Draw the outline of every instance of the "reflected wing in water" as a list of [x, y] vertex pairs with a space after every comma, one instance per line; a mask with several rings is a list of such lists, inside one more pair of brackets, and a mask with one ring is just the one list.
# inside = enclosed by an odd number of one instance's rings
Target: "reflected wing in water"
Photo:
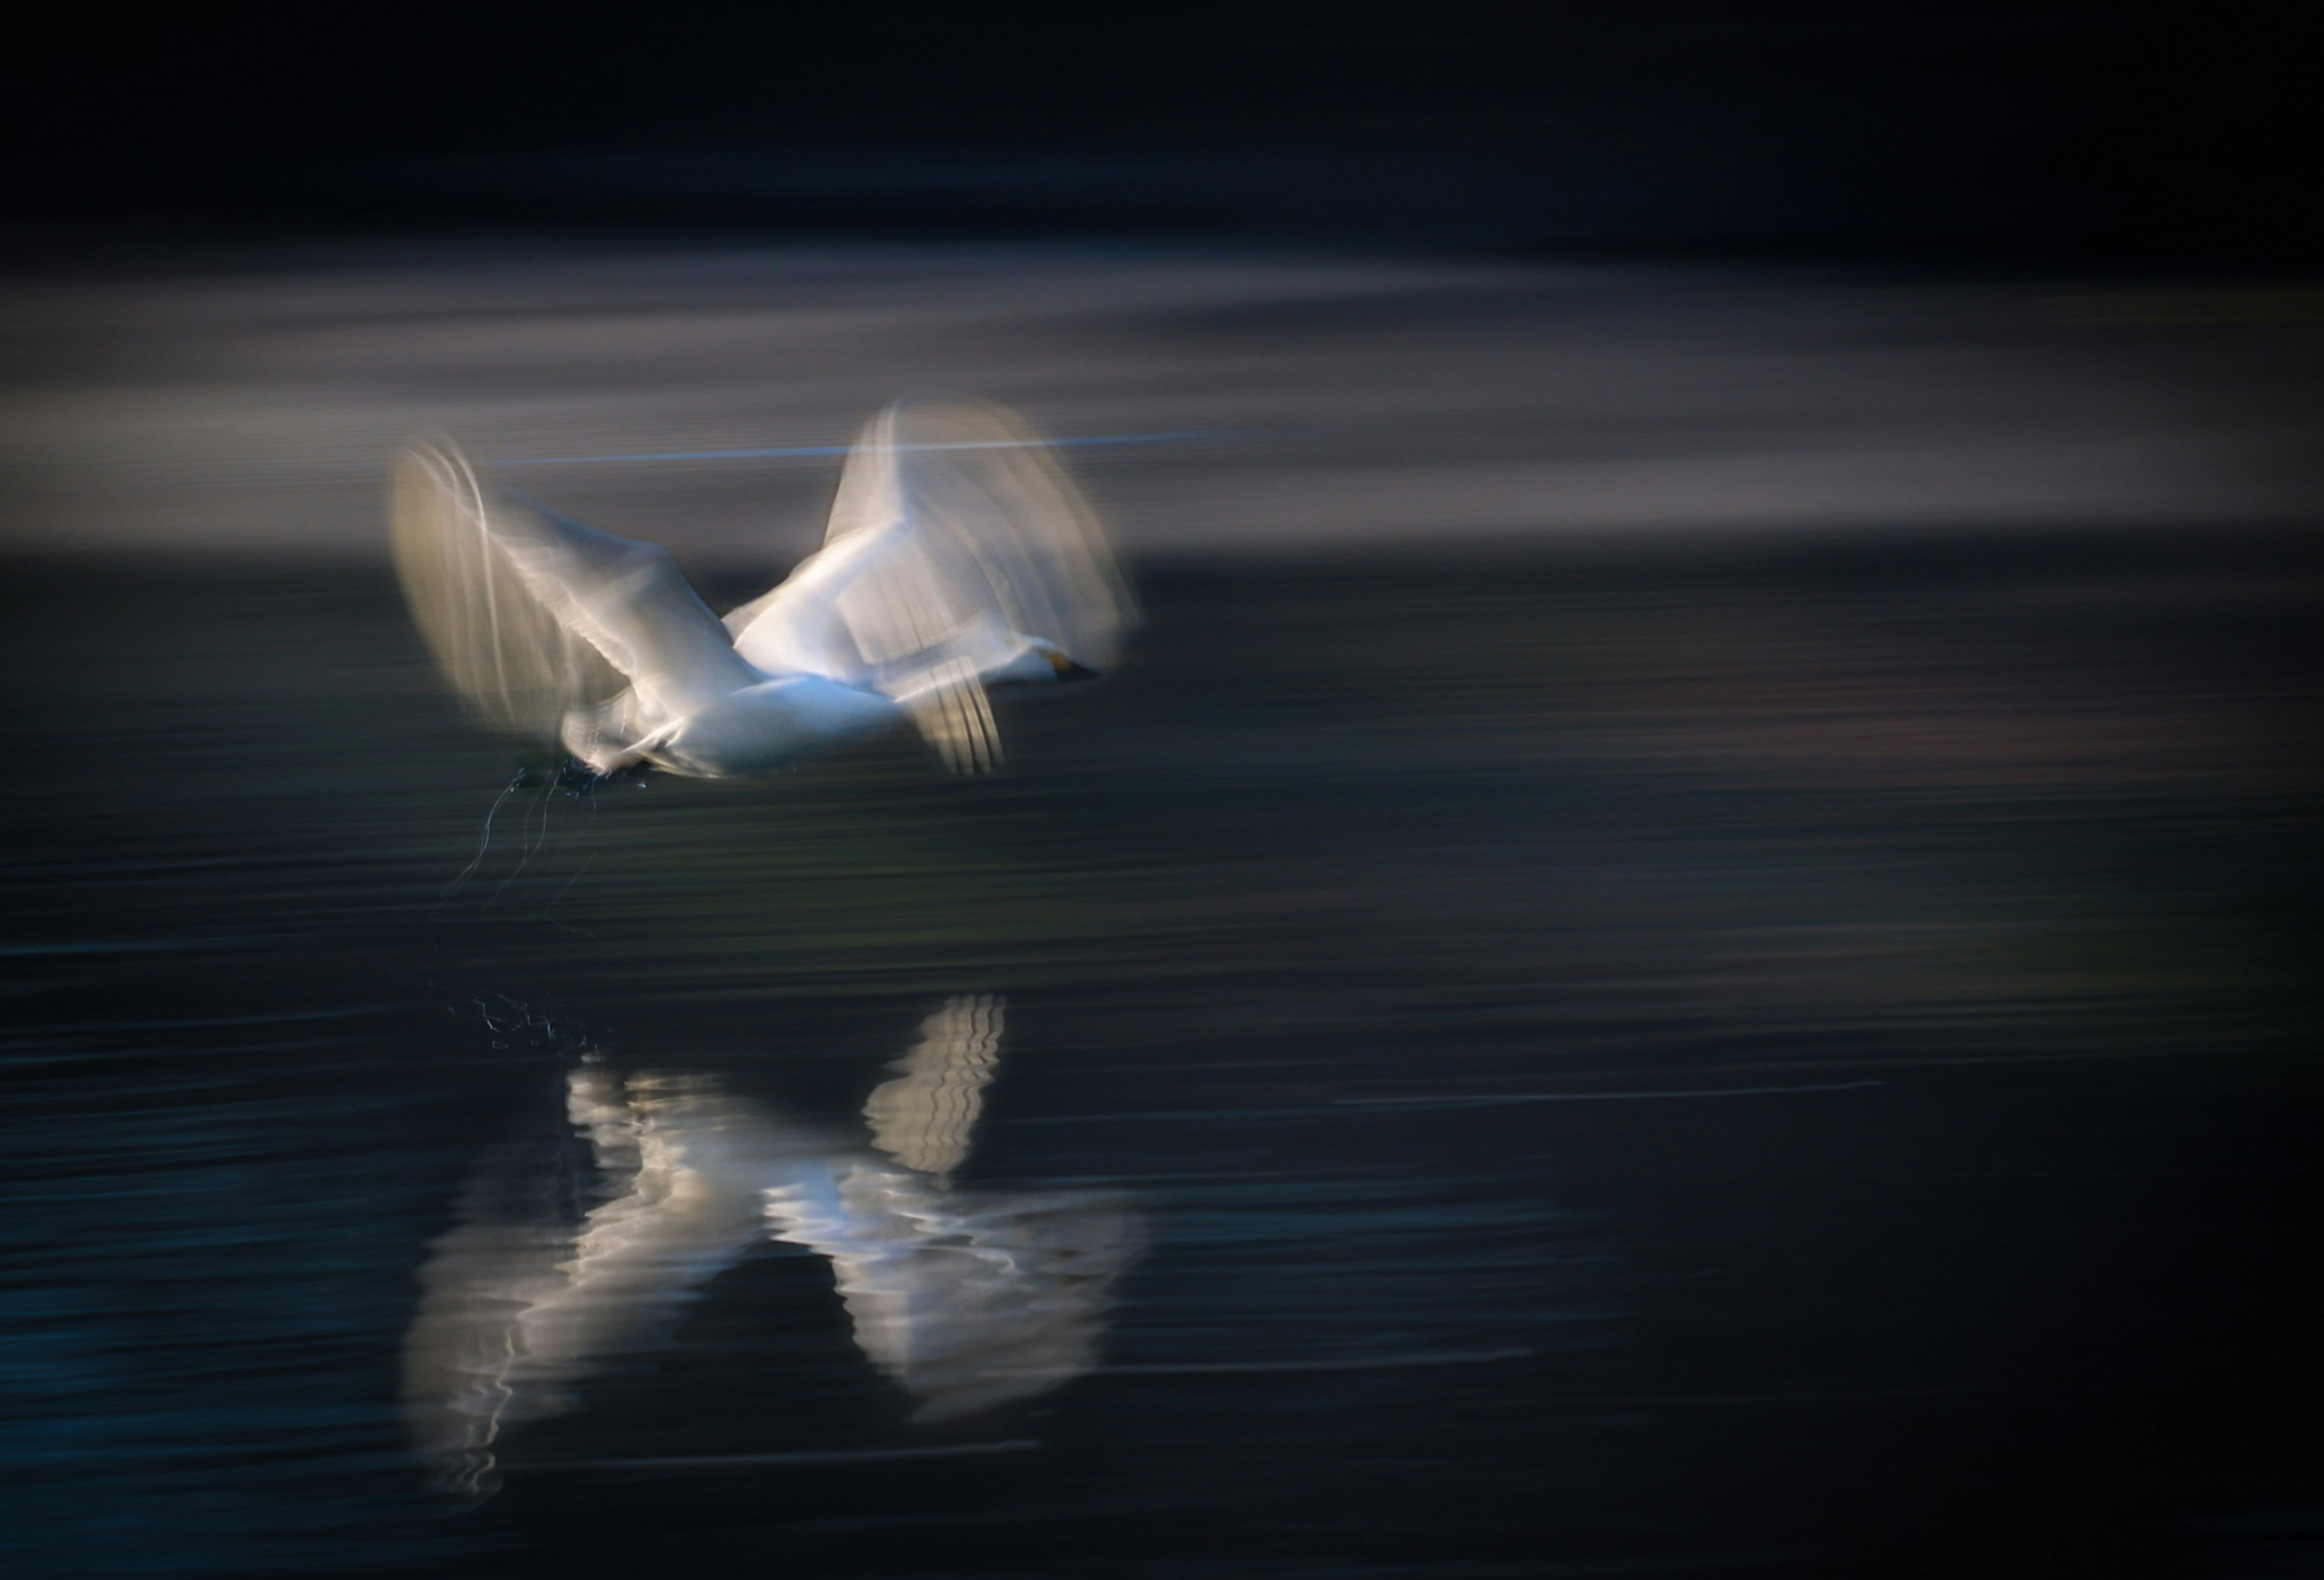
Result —
[[873, 1091], [863, 1110], [874, 1147], [905, 1167], [934, 1176], [947, 1176], [966, 1159], [972, 1129], [982, 1108], [982, 1091], [996, 1071], [1006, 1001], [996, 995], [955, 995], [922, 1024], [920, 1041], [909, 1054], [890, 1067], [899, 1074]]
[[1073, 1192], [984, 1193], [954, 1190], [908, 1170], [866, 1160], [767, 1192], [766, 1208], [772, 1233], [829, 1258], [858, 1343], [867, 1358], [919, 1400], [913, 1418], [923, 1423], [954, 1418], [1048, 1391], [1092, 1368], [1116, 1279], [1137, 1254], [1137, 1221], [1123, 1205], [1102, 1195]]
[[593, 1187], [577, 1202], [562, 1191], [565, 1159], [535, 1151], [493, 1157], [471, 1182], [461, 1206], [461, 1223], [437, 1242], [421, 1278], [425, 1293], [405, 1344], [405, 1397], [416, 1447], [451, 1488], [475, 1494], [493, 1488], [495, 1446], [505, 1429], [572, 1409], [574, 1386], [613, 1356], [660, 1344], [704, 1283], [739, 1260], [761, 1232], [759, 1196], [784, 1139], [699, 1084], [673, 1083], [636, 1100], [593, 1066], [570, 1079], [568, 1114], [595, 1153]]
[[914, 1418], [928, 1422], [962, 1416], [1054, 1388], [1093, 1366], [1114, 1280], [1137, 1252], [1137, 1222], [1122, 1205], [1104, 1196], [1066, 1192], [988, 1194], [954, 1188], [946, 1177], [965, 1160], [985, 1087], [997, 1069], [1006, 1000], [982, 994], [954, 996], [924, 1021], [917, 1047], [890, 1067], [899, 1073], [875, 1090], [864, 1107], [874, 1146], [900, 1166], [850, 1162], [766, 1196], [770, 1223], [778, 1236], [809, 1246], [830, 1259], [861, 1349], [920, 1401]]

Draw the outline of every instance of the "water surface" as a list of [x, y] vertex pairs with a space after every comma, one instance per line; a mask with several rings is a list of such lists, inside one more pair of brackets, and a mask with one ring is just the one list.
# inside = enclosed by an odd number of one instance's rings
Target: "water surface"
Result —
[[[954, 781], [901, 737], [768, 785], [509, 789], [512, 753], [466, 727], [428, 672], [383, 572], [272, 562], [18, 561], [0, 593], [14, 658], [0, 963], [17, 1210], [5, 1231], [8, 1540], [30, 1573], [706, 1573], [739, 1564], [843, 1575], [1951, 1572], [2015, 1559], [2178, 1574], [2302, 1538], [2313, 1303], [2300, 1275], [2313, 1214], [2314, 563], [2282, 537], [2083, 534], [1571, 546], [1453, 562], [1342, 557], [1147, 569], [1150, 624], [1128, 670], [1093, 694], [1015, 709], [1004, 774]], [[622, 1121], [752, 1158], [733, 1189], [881, 1178], [888, 1292], [824, 1230], [752, 1231], [555, 1378], [495, 1432], [491, 1477], [447, 1476], [406, 1362], [440, 1259], [552, 1280], [587, 1215], [645, 1188], [576, 1121], [576, 1073], [612, 1083]], [[874, 1098], [949, 1003], [1001, 1005], [960, 1135], [913, 1132]], [[930, 1419], [891, 1344], [940, 1326], [1047, 1335], [1039, 1378]], [[922, 1326], [881, 1328], [863, 1313], [904, 1288]], [[971, 1245], [989, 1280], [931, 1276]]]

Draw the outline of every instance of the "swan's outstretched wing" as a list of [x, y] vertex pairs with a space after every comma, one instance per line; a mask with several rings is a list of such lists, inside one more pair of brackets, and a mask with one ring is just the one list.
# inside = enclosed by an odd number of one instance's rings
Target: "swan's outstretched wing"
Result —
[[897, 403], [872, 421], [849, 456], [822, 550], [779, 589], [727, 616], [742, 653], [764, 670], [800, 668], [879, 688], [905, 705], [955, 770], [987, 768], [998, 756], [998, 738], [982, 686], [997, 670], [1025, 655], [1028, 638], [1092, 670], [1112, 668], [1138, 611], [1102, 524], [1047, 446], [1013, 414], [988, 403]]
[[874, 575], [843, 599], [843, 614], [860, 647], [877, 663], [904, 658], [989, 614], [1008, 630], [1049, 642], [1088, 668], [1106, 670], [1118, 663], [1123, 633], [1137, 622], [1137, 609], [1102, 523], [1047, 444], [1015, 413], [987, 402], [903, 402], [890, 407], [866, 429], [847, 465], [825, 537], [830, 544], [880, 528], [898, 513], [909, 523], [910, 552], [883, 557]]
[[486, 724], [523, 735], [557, 740], [573, 711], [603, 704], [627, 687], [636, 693], [635, 716], [650, 722], [687, 711], [761, 679], [734, 652], [730, 638], [661, 548], [595, 531], [539, 507], [490, 497], [456, 448], [430, 444], [406, 451], [393, 475], [391, 517], [395, 562], [416, 623], [444, 674]]

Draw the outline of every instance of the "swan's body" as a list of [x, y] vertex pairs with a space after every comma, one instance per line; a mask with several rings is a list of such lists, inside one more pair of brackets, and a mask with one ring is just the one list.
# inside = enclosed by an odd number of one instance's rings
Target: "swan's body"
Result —
[[391, 513], [398, 569], [417, 624], [447, 676], [487, 725], [563, 745], [596, 774], [641, 763], [698, 778], [761, 776], [909, 719], [957, 772], [989, 769], [1001, 755], [988, 688], [1056, 684], [1111, 668], [1136, 611], [1101, 525], [1042, 443], [995, 406], [896, 406], [872, 421], [847, 459], [823, 548], [771, 592], [717, 619], [686, 581], [665, 550], [595, 531], [540, 506], [488, 496], [466, 462], [449, 446], [416, 447], [398, 466]]

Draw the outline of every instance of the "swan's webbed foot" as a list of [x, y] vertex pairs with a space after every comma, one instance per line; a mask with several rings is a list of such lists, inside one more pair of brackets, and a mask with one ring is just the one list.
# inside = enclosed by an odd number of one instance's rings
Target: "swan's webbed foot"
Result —
[[592, 790], [601, 786], [612, 784], [630, 784], [641, 782], [653, 772], [655, 764], [641, 757], [600, 771], [579, 758], [568, 760], [560, 772], [560, 783], [576, 786], [579, 790]]
[[577, 798], [591, 793], [601, 785], [640, 781], [651, 771], [651, 763], [641, 759], [602, 771], [579, 757], [570, 757], [553, 767], [543, 764], [521, 765], [510, 786], [512, 790], [552, 789]]

